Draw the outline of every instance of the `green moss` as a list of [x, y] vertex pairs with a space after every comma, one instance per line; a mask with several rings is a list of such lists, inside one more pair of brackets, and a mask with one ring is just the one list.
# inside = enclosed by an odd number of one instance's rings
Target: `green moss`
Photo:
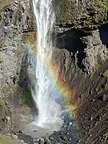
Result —
[[107, 20], [108, 4], [108, 0], [99, 0], [94, 2], [96, 3], [94, 4], [96, 8], [98, 13], [99, 13], [99, 17], [100, 21]]
[[104, 77], [108, 78], [108, 68], [103, 74]]
[[97, 71], [101, 66], [101, 65], [97, 63], [96, 65], [95, 63], [95, 67]]
[[4, 106], [5, 105], [3, 100], [0, 98], [0, 106]]
[[22, 94], [20, 98], [20, 103], [23, 104], [30, 106], [32, 106], [32, 101], [33, 103], [31, 92], [29, 89], [30, 88], [25, 88], [22, 90]]
[[75, 2], [76, 1], [64, 0], [60, 1], [56, 0], [57, 6], [58, 8], [59, 6], [59, 10], [58, 11], [56, 7], [56, 11], [57, 21], [60, 23], [68, 23], [73, 24], [73, 27], [80, 28], [90, 28], [90, 29], [94, 27], [98, 26], [106, 22], [107, 21], [108, 5], [108, 0], [92, 0], [87, 4], [81, 2], [83, 1], [79, 1], [77, 5]]
[[108, 11], [108, 0], [98, 0], [96, 3], [98, 8], [102, 11], [104, 12]]
[[2, 135], [0, 135], [0, 144], [12, 144], [11, 139], [9, 137]]

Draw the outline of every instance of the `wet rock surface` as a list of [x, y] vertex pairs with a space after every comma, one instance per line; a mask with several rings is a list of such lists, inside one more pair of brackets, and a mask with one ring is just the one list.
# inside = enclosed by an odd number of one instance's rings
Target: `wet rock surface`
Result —
[[[65, 119], [64, 124], [60, 131], [56, 132], [55, 132], [49, 136], [46, 135], [47, 136], [41, 137], [37, 137], [39, 136], [38, 133], [38, 131], [36, 137], [34, 138], [31, 137], [23, 134], [19, 134], [19, 138], [24, 140], [27, 144], [56, 144], [54, 143], [59, 144], [69, 144], [73, 143], [74, 144], [78, 144], [79, 142], [78, 134], [77, 131], [79, 130], [76, 130], [77, 125], [74, 120], [71, 120], [68, 116], [66, 117], [65, 115]], [[45, 132], [43, 131], [41, 131], [41, 132], [41, 135], [45, 135], [44, 134], [42, 134], [43, 133]]]

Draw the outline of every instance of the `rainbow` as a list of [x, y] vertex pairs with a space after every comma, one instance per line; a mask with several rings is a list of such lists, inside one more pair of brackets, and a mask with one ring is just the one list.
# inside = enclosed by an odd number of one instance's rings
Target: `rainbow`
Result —
[[[79, 102], [78, 101], [76, 97], [76, 88], [71, 87], [68, 82], [63, 80], [63, 78], [59, 76], [59, 66], [53, 62], [51, 61], [53, 60], [48, 61], [50, 60], [46, 61], [47, 60], [43, 61], [42, 61], [40, 57], [39, 58], [42, 64], [43, 63], [45, 65], [44, 69], [46, 70], [49, 78], [52, 83], [52, 84], [54, 88], [56, 92], [57, 90], [57, 94], [63, 98], [65, 107], [67, 111], [68, 111], [70, 116], [71, 116], [75, 115], [78, 109]], [[36, 44], [36, 40], [33, 44], [33, 41], [30, 45], [32, 45], [32, 49], [31, 48], [32, 55], [36, 56], [38, 52], [37, 53]], [[47, 62], [47, 66], [46, 64]], [[33, 36], [34, 38], [34, 35]], [[29, 47], [30, 48], [31, 46]]]
[[73, 114], [75, 114], [78, 106], [77, 101], [75, 99], [76, 94], [76, 90], [75, 88], [71, 88], [67, 82], [63, 80], [64, 79], [59, 76], [59, 70], [58, 72], [59, 66], [58, 68], [57, 64], [52, 64], [51, 61], [47, 68], [49, 77], [51, 79], [52, 83], [56, 90], [59, 94], [61, 96], [62, 96], [64, 101], [65, 107], [69, 112], [71, 114], [75, 113]]
[[47, 71], [48, 77], [52, 83], [53, 86], [55, 91], [57, 92], [57, 94], [63, 98], [64, 103], [66, 111], [70, 112], [69, 113], [70, 118], [72, 115], [72, 117], [75, 116], [75, 115], [77, 111], [78, 105], [78, 101], [76, 99], [76, 89], [69, 86], [70, 85], [59, 76], [59, 66], [57, 64], [53, 63], [52, 64], [52, 60], [48, 60], [42, 61], [40, 57], [40, 61], [44, 64], [44, 69]]

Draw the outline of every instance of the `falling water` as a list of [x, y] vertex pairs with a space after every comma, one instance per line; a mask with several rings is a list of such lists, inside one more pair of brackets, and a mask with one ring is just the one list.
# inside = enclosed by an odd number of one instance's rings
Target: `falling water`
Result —
[[62, 124], [62, 121], [60, 117], [61, 112], [61, 108], [59, 104], [54, 100], [52, 84], [50, 79], [48, 75], [48, 70], [47, 68], [52, 57], [53, 48], [52, 43], [52, 37], [53, 27], [55, 19], [55, 17], [52, 4], [52, 0], [33, 0], [34, 16], [35, 14], [37, 29], [37, 44], [36, 46], [37, 54], [35, 74], [35, 78], [33, 79], [36, 79], [35, 85], [35, 89], [32, 89], [32, 95], [36, 106], [38, 110], [38, 114], [35, 118], [34, 122], [33, 122], [36, 126], [44, 129], [48, 129], [52, 131], [55, 131], [59, 130]]

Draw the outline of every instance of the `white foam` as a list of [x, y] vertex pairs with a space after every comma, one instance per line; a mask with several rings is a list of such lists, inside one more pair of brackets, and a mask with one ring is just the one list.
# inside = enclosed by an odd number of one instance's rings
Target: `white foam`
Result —
[[49, 79], [48, 75], [47, 66], [48, 68], [48, 63], [51, 61], [53, 49], [52, 42], [52, 36], [53, 26], [55, 21], [55, 17], [52, 5], [52, 0], [33, 0], [34, 16], [35, 14], [37, 29], [37, 46], [36, 44], [37, 50], [37, 56], [35, 74], [35, 78], [33, 79], [36, 79], [35, 86], [33, 86], [32, 93], [33, 98], [35, 103], [38, 110], [38, 117], [37, 115], [31, 127], [32, 129], [34, 124], [36, 125], [36, 128], [39, 127], [44, 129], [48, 129], [52, 131], [56, 131], [59, 130], [62, 125], [63, 121], [60, 116], [62, 112], [60, 104], [57, 103], [54, 99], [52, 95], [53, 95], [52, 85], [52, 81]]

